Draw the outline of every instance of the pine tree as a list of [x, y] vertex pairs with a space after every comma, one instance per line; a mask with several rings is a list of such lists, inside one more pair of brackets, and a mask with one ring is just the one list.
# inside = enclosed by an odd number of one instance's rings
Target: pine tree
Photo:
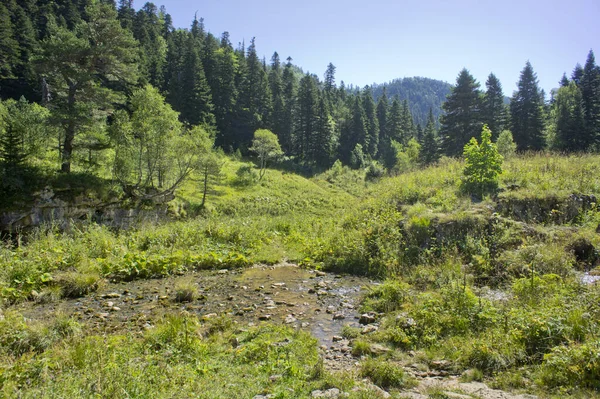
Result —
[[152, 3], [145, 3], [145, 5], [136, 13], [132, 29], [135, 38], [139, 43], [139, 60], [141, 77], [144, 83], [149, 83], [156, 87], [163, 87], [167, 53], [167, 43], [162, 34], [162, 25], [159, 19], [157, 7]]
[[502, 87], [500, 82], [492, 72], [486, 82], [486, 86], [487, 90], [483, 98], [482, 111], [483, 121], [489, 128], [492, 134], [492, 139], [495, 141], [500, 133], [504, 128], [506, 124], [507, 114], [507, 110], [504, 101], [504, 95], [502, 91]]
[[403, 120], [402, 115], [402, 108], [399, 101], [398, 97], [395, 97], [393, 101], [389, 112], [387, 129], [387, 134], [390, 140], [393, 140], [398, 142], [402, 142], [404, 134]]
[[378, 152], [377, 159], [383, 159], [386, 149], [391, 146], [391, 139], [388, 133], [388, 125], [389, 103], [385, 87], [384, 88], [383, 92], [378, 100], [376, 112], [380, 131], [378, 147]]
[[557, 147], [562, 150], [567, 151], [583, 151], [588, 149], [591, 144], [585, 128], [583, 108], [583, 103], [581, 91], [573, 81], [567, 86], [561, 87], [558, 91], [554, 105], [556, 109], [556, 133]]
[[584, 118], [585, 126], [584, 140], [586, 149], [593, 144], [600, 140], [600, 69], [596, 64], [593, 51], [590, 50], [584, 68], [584, 74], [580, 81], [580, 85], [583, 103]]
[[283, 93], [282, 72], [280, 59], [278, 54], [276, 51], [271, 58], [271, 66], [268, 77], [273, 105], [273, 112], [272, 116], [273, 126], [273, 131], [281, 138], [281, 132], [285, 130], [285, 106]]
[[518, 89], [514, 94], [511, 100], [510, 109], [513, 136], [519, 151], [524, 151], [528, 150], [539, 151], [545, 147], [543, 107], [541, 94], [538, 85], [537, 76], [534, 72], [529, 60], [520, 75], [518, 85]]
[[129, 84], [137, 81], [137, 70], [135, 62], [136, 44], [130, 33], [124, 30], [116, 19], [116, 12], [110, 6], [94, 3], [87, 10], [90, 22], [83, 22], [73, 31], [55, 26], [51, 28], [52, 36], [41, 44], [42, 52], [39, 63], [40, 70], [47, 78], [53, 91], [53, 101], [48, 105], [54, 109], [54, 116], [64, 133], [61, 151], [62, 171], [68, 173], [71, 169], [71, 161], [75, 137], [86, 128], [94, 124], [99, 118], [103, 120], [106, 115], [112, 112], [113, 104], [123, 102], [123, 97], [115, 91], [101, 85], [101, 83], [122, 84]]
[[477, 137], [481, 129], [481, 104], [479, 88], [479, 84], [469, 72], [466, 68], [462, 69], [457, 78], [456, 85], [442, 107], [445, 112], [441, 119], [440, 135], [445, 154], [449, 156], [457, 156], [461, 154], [465, 145], [473, 137]]
[[367, 132], [367, 136], [363, 145], [365, 152], [371, 159], [375, 159], [378, 151], [380, 130], [376, 110], [376, 106], [373, 98], [372, 89], [367, 85], [362, 92], [362, 105], [365, 115], [365, 120]]
[[335, 77], [336, 67], [331, 63], [329, 63], [326, 71], [324, 77], [324, 92], [328, 106], [332, 109], [336, 94], [336, 90]]
[[568, 86], [570, 82], [566, 75], [566, 73], [563, 73], [563, 75], [559, 83], [560, 87], [564, 87]]
[[26, 157], [24, 146], [23, 138], [18, 129], [15, 129], [9, 117], [7, 117], [3, 124], [5, 129], [1, 128], [2, 122], [0, 119], [0, 158], [2, 167], [2, 171], [5, 177], [14, 177], [14, 175], [20, 175], [23, 169]]
[[573, 80], [578, 86], [584, 74], [584, 71], [582, 67], [578, 62], [572, 73], [571, 80]]

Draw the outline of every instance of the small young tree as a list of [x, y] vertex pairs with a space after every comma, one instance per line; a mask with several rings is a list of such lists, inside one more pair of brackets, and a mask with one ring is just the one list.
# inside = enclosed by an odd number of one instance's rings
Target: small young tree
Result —
[[260, 129], [255, 132], [254, 137], [250, 150], [258, 154], [260, 165], [259, 180], [262, 180], [266, 171], [266, 165], [269, 160], [275, 159], [283, 154], [277, 136], [267, 129]]
[[515, 154], [516, 150], [516, 143], [514, 142], [512, 134], [510, 130], [503, 130], [500, 134], [496, 143], [499, 153], [506, 159], [510, 158]]
[[491, 140], [491, 132], [485, 124], [482, 130], [480, 145], [475, 138], [471, 138], [470, 142], [465, 145], [463, 154], [465, 159], [465, 168], [463, 172], [463, 187], [467, 192], [481, 196], [487, 192], [491, 192], [497, 189], [499, 177], [502, 171], [503, 156], [499, 154], [497, 146]]

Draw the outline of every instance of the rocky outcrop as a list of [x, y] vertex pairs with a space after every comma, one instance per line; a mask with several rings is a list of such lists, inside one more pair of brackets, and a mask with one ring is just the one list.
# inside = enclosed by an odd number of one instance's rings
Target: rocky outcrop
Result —
[[572, 194], [565, 198], [554, 197], [532, 198], [498, 198], [496, 211], [502, 215], [519, 221], [541, 223], [551, 223], [562, 224], [571, 222], [578, 218], [581, 214], [595, 206], [597, 202], [597, 198], [593, 195]]
[[148, 221], [158, 221], [167, 217], [167, 206], [163, 204], [153, 204], [148, 207], [125, 207], [121, 201], [105, 202], [96, 199], [79, 196], [70, 201], [63, 200], [57, 196], [53, 190], [48, 188], [36, 194], [33, 203], [28, 209], [16, 211], [8, 211], [0, 214], [0, 230], [6, 232], [16, 232], [26, 230], [46, 224], [56, 224], [62, 228], [68, 228], [71, 224], [83, 221], [92, 221], [115, 228], [127, 228], [137, 223]]

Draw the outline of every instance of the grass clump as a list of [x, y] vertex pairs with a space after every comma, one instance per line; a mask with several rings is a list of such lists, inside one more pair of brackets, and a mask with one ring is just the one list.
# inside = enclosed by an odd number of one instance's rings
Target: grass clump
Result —
[[174, 297], [175, 302], [183, 303], [184, 302], [191, 302], [197, 299], [199, 294], [197, 285], [192, 282], [187, 281], [178, 283], [175, 287], [175, 299]]
[[397, 365], [390, 361], [379, 359], [368, 359], [361, 364], [360, 375], [363, 377], [369, 378], [374, 384], [384, 389], [395, 388], [401, 388], [407, 385], [407, 380], [404, 371], [401, 366]]
[[77, 298], [82, 297], [92, 292], [96, 292], [102, 284], [101, 276], [96, 272], [80, 272], [72, 271], [70, 272], [62, 273], [54, 278], [54, 284], [60, 288], [61, 296], [65, 298]]

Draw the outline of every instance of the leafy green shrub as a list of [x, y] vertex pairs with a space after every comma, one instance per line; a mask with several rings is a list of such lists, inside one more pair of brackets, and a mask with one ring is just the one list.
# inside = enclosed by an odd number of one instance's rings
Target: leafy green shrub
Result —
[[463, 173], [463, 186], [464, 190], [470, 193], [482, 196], [486, 193], [492, 192], [497, 189], [499, 181], [499, 176], [502, 172], [502, 164], [503, 158], [498, 152], [496, 145], [491, 142], [491, 132], [488, 127], [484, 125], [481, 136], [481, 144], [479, 144], [475, 138], [471, 138], [470, 142], [465, 145], [464, 149], [465, 167]]
[[559, 346], [555, 348], [549, 353], [545, 355], [541, 370], [540, 377], [543, 385], [551, 388], [562, 387], [580, 387], [598, 390], [600, 389], [600, 341], [596, 340], [584, 344], [568, 346]]
[[378, 386], [384, 388], [401, 388], [405, 386], [406, 380], [404, 373], [403, 368], [389, 361], [377, 359], [369, 359], [362, 363], [360, 373], [362, 377], [370, 378], [373, 383]]
[[250, 186], [254, 184], [259, 181], [259, 176], [255, 169], [249, 165], [243, 165], [238, 168], [236, 172], [235, 184], [241, 186]]
[[507, 159], [515, 155], [517, 146], [513, 139], [513, 136], [510, 130], [503, 130], [498, 137], [496, 144], [499, 153], [506, 159]]
[[370, 162], [366, 170], [365, 179], [368, 181], [375, 181], [379, 179], [384, 176], [385, 172], [385, 168], [382, 165], [375, 161], [371, 161], [373, 162]]
[[364, 311], [389, 312], [400, 309], [409, 294], [410, 285], [397, 280], [387, 279], [382, 285], [376, 286], [367, 293], [361, 303]]

